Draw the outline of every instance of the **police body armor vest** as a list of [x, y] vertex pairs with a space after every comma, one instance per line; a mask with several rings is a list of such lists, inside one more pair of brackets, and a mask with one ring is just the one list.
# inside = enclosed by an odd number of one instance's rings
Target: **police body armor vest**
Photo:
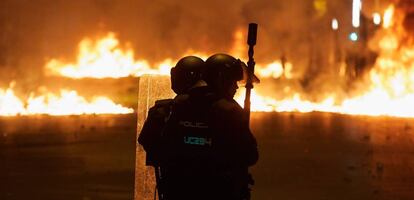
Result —
[[217, 99], [210, 93], [200, 90], [199, 93], [191, 94], [181, 101], [177, 101], [173, 108], [172, 114], [169, 121], [167, 123], [167, 127], [165, 131], [164, 136], [168, 144], [169, 158], [168, 165], [174, 165], [186, 166], [190, 169], [199, 169], [205, 167], [211, 166], [214, 158], [214, 147], [215, 139], [214, 134], [211, 130], [209, 119], [209, 114], [211, 106]]
[[[212, 187], [218, 180], [215, 175], [214, 166], [214, 151], [215, 139], [214, 134], [211, 130], [209, 122], [209, 114], [211, 105], [216, 101], [212, 94], [208, 92], [207, 88], [197, 88], [190, 91], [189, 95], [183, 95], [175, 99], [171, 115], [168, 121], [164, 132], [163, 139], [165, 143], [165, 159], [162, 165], [164, 177], [165, 191], [167, 199], [177, 200], [198, 199], [214, 199], [222, 192]], [[211, 198], [206, 198], [209, 194]]]
[[[191, 199], [213, 199], [217, 200], [226, 199], [247, 199], [249, 191], [246, 181], [233, 181], [233, 174], [224, 174], [219, 167], [221, 163], [218, 157], [220, 143], [217, 139], [219, 138], [213, 124], [216, 119], [211, 118], [212, 107], [217, 102], [218, 98], [202, 89], [198, 89], [182, 100], [177, 100], [173, 106], [171, 115], [167, 123], [163, 138], [166, 143], [166, 147], [165, 151], [167, 158], [163, 165], [167, 198], [184, 200]], [[236, 174], [236, 179], [244, 178]], [[234, 183], [242, 183], [241, 187]], [[205, 198], [200, 198], [199, 194], [205, 196]], [[243, 192], [242, 188], [247, 188]]]

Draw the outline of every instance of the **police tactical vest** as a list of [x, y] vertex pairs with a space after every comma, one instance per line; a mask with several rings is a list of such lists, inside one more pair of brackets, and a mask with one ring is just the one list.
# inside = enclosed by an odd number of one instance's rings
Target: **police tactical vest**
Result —
[[212, 94], [200, 89], [199, 93], [191, 94], [186, 98], [176, 102], [173, 106], [171, 115], [166, 128], [164, 135], [168, 148], [167, 150], [170, 156], [169, 164], [190, 166], [197, 167], [201, 167], [207, 164], [211, 164], [213, 157], [213, 150], [215, 143], [215, 138], [214, 134], [211, 130], [209, 119], [209, 114], [211, 106], [216, 99]]
[[[243, 115], [237, 116], [227, 115], [228, 111], [233, 110], [235, 105], [231, 102], [225, 101], [208, 92], [208, 88], [195, 88], [187, 94], [175, 99], [172, 108], [171, 114], [168, 120], [162, 137], [164, 142], [164, 148], [163, 152], [165, 157], [162, 167], [165, 173], [165, 185], [166, 193], [175, 200], [199, 199], [200, 195], [205, 196], [207, 193], [212, 198], [205, 198], [221, 200], [221, 199], [232, 200], [248, 199], [249, 194], [247, 165], [245, 166], [234, 165], [234, 163], [244, 163], [240, 161], [249, 155], [237, 155], [233, 152], [245, 152], [236, 150], [244, 147], [240, 141], [243, 141], [245, 137], [237, 137], [241, 134], [251, 134], [249, 130], [237, 129], [239, 124], [227, 124], [233, 120], [227, 120], [227, 117], [232, 117], [239, 118]], [[235, 129], [234, 131], [229, 131], [228, 128]], [[231, 164], [232, 168], [229, 168], [227, 164]], [[255, 141], [252, 141], [254, 146], [256, 146]], [[229, 112], [231, 113], [238, 114], [238, 112]]]

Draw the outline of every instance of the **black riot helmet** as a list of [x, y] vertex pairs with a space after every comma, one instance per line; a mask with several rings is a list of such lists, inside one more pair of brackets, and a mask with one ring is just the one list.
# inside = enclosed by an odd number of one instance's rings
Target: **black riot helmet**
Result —
[[187, 56], [180, 59], [175, 66], [176, 67], [171, 68], [170, 75], [171, 73], [171, 87], [173, 91], [177, 94], [181, 94], [185, 92], [194, 85], [197, 81], [201, 80], [201, 74], [204, 72], [205, 68], [205, 63], [201, 58], [194, 56]]
[[227, 90], [239, 81], [243, 79], [243, 67], [244, 63], [238, 59], [226, 54], [220, 54], [215, 54], [209, 57], [206, 61], [206, 70], [204, 74], [203, 73], [203, 78], [212, 89], [220, 95], [226, 96]]

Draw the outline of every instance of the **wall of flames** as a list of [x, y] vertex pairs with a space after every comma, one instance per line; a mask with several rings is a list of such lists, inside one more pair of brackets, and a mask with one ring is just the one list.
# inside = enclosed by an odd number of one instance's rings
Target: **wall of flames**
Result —
[[[414, 107], [410, 105], [414, 100], [414, 39], [407, 34], [402, 26], [403, 14], [395, 11], [394, 7], [390, 6], [386, 11], [382, 29], [378, 31], [370, 45], [379, 55], [375, 64], [352, 95], [349, 95], [345, 98], [336, 91], [331, 92], [320, 100], [316, 102], [308, 99], [300, 92], [292, 92], [282, 98], [275, 98], [268, 95], [272, 91], [261, 90], [262, 85], [257, 85], [252, 94], [252, 110], [267, 112], [308, 112], [315, 111], [377, 116], [381, 115], [405, 117], [414, 117]], [[167, 58], [155, 64], [151, 64], [145, 60], [135, 60], [133, 50], [127, 45], [122, 47], [114, 33], [109, 33], [104, 37], [98, 40], [86, 38], [79, 43], [76, 63], [72, 63], [57, 59], [51, 59], [45, 65], [45, 71], [48, 75], [69, 77], [74, 79], [89, 78], [116, 78], [132, 76], [137, 77], [147, 74], [158, 75], [169, 75], [169, 70], [175, 63], [177, 59]], [[7, 89], [0, 89], [0, 115], [5, 116], [42, 114], [56, 115], [120, 113], [130, 113], [134, 110], [115, 103], [107, 97], [93, 97], [90, 101], [78, 95], [76, 91], [70, 90], [61, 90], [60, 94], [47, 93], [39, 96], [30, 95], [27, 99], [23, 100], [17, 97], [13, 90], [14, 82]], [[290, 62], [283, 63], [277, 58], [274, 62], [266, 64], [258, 63], [256, 68], [258, 76], [263, 79], [294, 79], [292, 72], [293, 66]], [[229, 53], [245, 60], [245, 36], [241, 30], [236, 30], [234, 37], [234, 46]], [[236, 96], [237, 101], [242, 105], [245, 91], [241, 88]], [[207, 58], [208, 53], [202, 53], [189, 50], [186, 55], [197, 55], [203, 58]]]
[[[359, 85], [354, 96], [343, 99], [334, 91], [323, 100], [318, 102], [312, 102], [302, 98], [300, 93], [295, 93], [291, 96], [281, 100], [276, 100], [253, 92], [252, 100], [253, 108], [258, 111], [288, 111], [309, 112], [313, 111], [330, 112], [348, 114], [378, 116], [414, 117], [414, 108], [412, 104], [414, 101], [414, 39], [403, 29], [402, 23], [405, 15], [401, 12], [395, 12], [395, 8], [391, 4], [384, 13], [384, 22], [382, 28], [373, 39], [370, 44], [379, 54], [375, 64], [364, 79]], [[240, 94], [237, 101], [241, 103], [244, 97]]]
[[132, 113], [133, 109], [124, 107], [111, 101], [109, 98], [101, 96], [94, 97], [89, 101], [83, 97], [78, 95], [76, 91], [72, 90], [66, 90], [62, 89], [59, 94], [48, 93], [43, 95], [38, 96], [30, 95], [26, 101], [23, 101], [16, 96], [11, 86], [7, 89], [0, 89], [0, 115], [3, 116], [30, 115], [44, 114], [53, 115], [70, 115], [93, 114], [123, 114]]

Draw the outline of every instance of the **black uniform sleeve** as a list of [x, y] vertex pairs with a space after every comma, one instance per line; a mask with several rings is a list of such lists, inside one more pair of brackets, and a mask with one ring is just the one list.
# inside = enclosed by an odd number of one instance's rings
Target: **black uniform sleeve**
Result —
[[147, 154], [147, 164], [151, 165], [157, 162], [157, 156], [160, 150], [160, 143], [162, 134], [165, 124], [166, 119], [169, 115], [170, 109], [170, 104], [161, 104], [157, 104], [149, 110], [147, 118], [139, 135], [138, 139], [138, 143], [142, 145]]
[[246, 116], [242, 108], [235, 102], [226, 100], [226, 101], [220, 100], [215, 107], [214, 118], [215, 123], [213, 123], [218, 130], [217, 141], [221, 159], [226, 165], [239, 167], [242, 166], [252, 166], [257, 162], [258, 158], [257, 142], [250, 129], [246, 119]]

